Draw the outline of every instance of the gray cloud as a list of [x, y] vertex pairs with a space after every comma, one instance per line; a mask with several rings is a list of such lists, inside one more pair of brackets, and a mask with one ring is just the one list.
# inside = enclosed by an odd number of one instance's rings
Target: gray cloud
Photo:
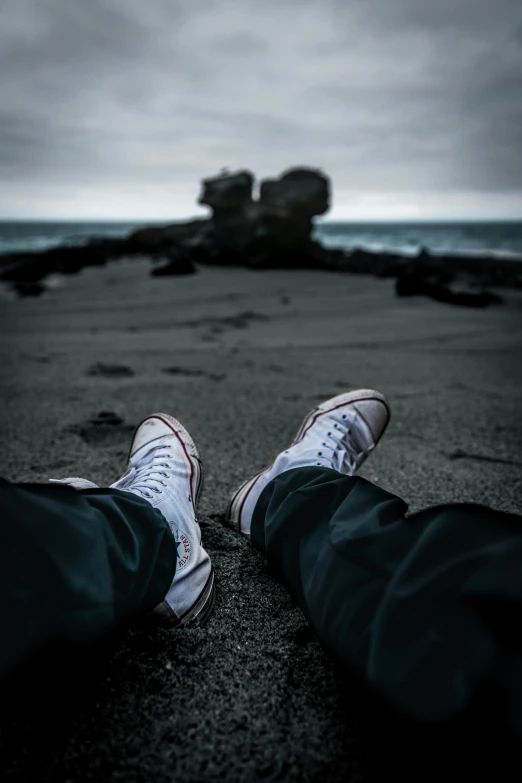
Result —
[[192, 0], [71, 0], [0, 0], [0, 216], [168, 217], [194, 214], [199, 179], [225, 166], [249, 168], [264, 177], [296, 164], [320, 166], [333, 177], [335, 216], [375, 217], [522, 215], [522, 7], [517, 0], [377, 0]]

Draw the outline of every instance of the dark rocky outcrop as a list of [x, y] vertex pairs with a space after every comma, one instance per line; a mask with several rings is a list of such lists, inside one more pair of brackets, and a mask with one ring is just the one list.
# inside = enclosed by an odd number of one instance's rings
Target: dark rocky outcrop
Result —
[[438, 301], [474, 307], [482, 307], [503, 302], [497, 294], [486, 291], [486, 287], [522, 288], [522, 265], [516, 261], [488, 258], [480, 258], [457, 256], [432, 256], [425, 250], [414, 258], [388, 253], [372, 253], [362, 250], [333, 254], [334, 251], [323, 249], [323, 266], [336, 271], [354, 274], [369, 274], [378, 277], [396, 279], [396, 293], [400, 296], [422, 295]]
[[251, 265], [260, 268], [273, 267], [321, 267], [320, 254], [321, 247], [311, 239], [313, 227], [311, 218], [325, 213], [329, 207], [329, 181], [321, 172], [310, 169], [291, 169], [278, 179], [262, 181], [260, 188], [258, 224], [253, 244]]
[[233, 174], [225, 174], [203, 180], [201, 194], [197, 202], [211, 207], [212, 215], [207, 230], [195, 241], [196, 253], [200, 262], [222, 265], [242, 264], [248, 255], [248, 248], [255, 230], [256, 206], [252, 197], [254, 178], [249, 171], [240, 171]]
[[424, 296], [439, 302], [462, 306], [477, 308], [485, 308], [492, 304], [502, 303], [502, 298], [497, 294], [484, 290], [465, 289], [461, 287], [455, 288], [441, 283], [437, 283], [425, 278], [418, 274], [408, 274], [400, 276], [396, 281], [395, 290], [397, 295], [401, 297]]
[[45, 290], [45, 279], [50, 273], [73, 274], [88, 266], [100, 266], [115, 258], [126, 256], [148, 256], [155, 264], [150, 273], [154, 276], [174, 276], [197, 272], [195, 264], [238, 265], [254, 269], [295, 268], [323, 269], [338, 272], [396, 278], [396, 293], [401, 296], [423, 295], [441, 301], [470, 306], [487, 306], [500, 298], [483, 290], [486, 286], [522, 288], [522, 265], [515, 261], [457, 256], [432, 256], [425, 248], [413, 259], [390, 253], [372, 253], [361, 249], [349, 250], [325, 248], [312, 238], [313, 218], [328, 211], [330, 199], [330, 181], [320, 170], [302, 167], [288, 170], [279, 177], [261, 181], [258, 198], [254, 196], [254, 175], [246, 170], [218, 175], [204, 180], [198, 202], [211, 208], [211, 217], [162, 226], [144, 227], [121, 239], [96, 238], [79, 247], [60, 247], [36, 253], [22, 253], [0, 256], [0, 279], [9, 283], [21, 296], [36, 295]]
[[212, 210], [212, 218], [215, 223], [223, 222], [230, 218], [235, 220], [239, 217], [247, 218], [247, 210], [253, 204], [252, 195], [254, 177], [252, 173], [246, 170], [231, 174], [224, 174], [203, 180], [202, 185], [203, 189], [197, 203], [209, 206]]
[[221, 175], [204, 181], [199, 202], [212, 208], [212, 217], [206, 232], [193, 243], [199, 261], [210, 264], [250, 266], [256, 268], [299, 268], [320, 266], [315, 250], [317, 244], [311, 239], [312, 229], [312, 217], [326, 212], [329, 205], [329, 180], [323, 173], [312, 169], [299, 168], [289, 170], [279, 178], [261, 181], [259, 199], [254, 200], [252, 193], [254, 181], [253, 175], [247, 171]]
[[196, 273], [196, 267], [188, 254], [181, 251], [173, 251], [167, 253], [160, 259], [161, 265], [157, 266], [152, 269], [150, 274], [155, 277], [188, 275]]
[[328, 178], [319, 170], [303, 168], [289, 169], [277, 179], [269, 179], [261, 181], [259, 203], [266, 212], [277, 215], [284, 219], [293, 220], [311, 220], [312, 217], [326, 213], [329, 208], [330, 188]]
[[38, 281], [36, 282], [14, 282], [12, 285], [13, 290], [17, 293], [19, 297], [29, 297], [40, 296], [46, 289], [45, 285]]
[[[39, 252], [10, 254], [0, 257], [0, 280], [21, 283], [37, 282], [52, 273], [73, 274], [88, 266], [100, 266], [105, 264], [109, 257], [109, 250], [114, 250], [111, 244], [115, 240], [96, 240], [88, 245], [77, 247], [62, 246]], [[118, 244], [118, 253], [121, 248]]]
[[123, 250], [125, 255], [147, 254], [153, 257], [184, 247], [190, 248], [192, 244], [210, 228], [211, 220], [197, 219], [183, 223], [172, 224], [167, 226], [147, 227], [132, 232], [127, 239], [123, 240], [124, 244]]

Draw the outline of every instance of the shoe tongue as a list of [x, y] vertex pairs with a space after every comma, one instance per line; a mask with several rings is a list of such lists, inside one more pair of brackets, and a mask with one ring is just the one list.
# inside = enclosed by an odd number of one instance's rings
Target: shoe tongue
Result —
[[131, 465], [126, 471], [117, 481], [110, 485], [110, 488], [117, 489], [121, 489], [127, 487], [132, 481], [137, 471], [135, 467]]
[[373, 439], [371, 431], [367, 424], [357, 411], [349, 409], [344, 411], [344, 417], [342, 412], [334, 412], [327, 418], [325, 418], [321, 425], [321, 437], [325, 438], [331, 438], [339, 444], [344, 443], [349, 443], [354, 447], [353, 451], [365, 451], [371, 447], [373, 443]]
[[325, 439], [332, 438], [339, 443], [345, 435], [349, 425], [346, 421], [342, 421], [335, 417], [324, 417], [324, 419], [318, 423], [320, 425], [315, 432], [319, 432], [321, 437]]
[[133, 453], [130, 460], [133, 465], [138, 466], [146, 458], [153, 459], [155, 452], [167, 443], [171, 443], [172, 439], [170, 436], [163, 436], [147, 442]]

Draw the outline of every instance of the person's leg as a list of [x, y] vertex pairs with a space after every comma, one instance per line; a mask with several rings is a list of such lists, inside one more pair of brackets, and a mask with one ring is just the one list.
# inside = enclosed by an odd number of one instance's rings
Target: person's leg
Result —
[[176, 546], [165, 518], [144, 499], [127, 492], [104, 489], [77, 491], [67, 486], [28, 484], [17, 485], [1, 482], [0, 487], [0, 626], [3, 630], [0, 648], [0, 676], [33, 651], [50, 642], [64, 640], [76, 642], [91, 641], [140, 614], [150, 612], [166, 595], [176, 570]]
[[203, 622], [213, 608], [214, 578], [210, 559], [201, 543], [201, 532], [195, 514], [202, 481], [202, 471], [198, 451], [190, 435], [177, 420], [166, 414], [154, 414], [139, 424], [132, 441], [127, 469], [122, 477], [108, 489], [101, 489], [85, 479], [64, 479], [48, 485], [0, 485], [0, 620], [4, 642], [0, 650], [0, 673], [49, 642], [63, 640], [80, 642], [94, 639], [148, 611], [150, 621], [168, 627], [178, 627], [190, 622]]
[[448, 719], [464, 708], [483, 681], [496, 679], [495, 690], [510, 701], [511, 723], [522, 722], [522, 635], [518, 633], [522, 620], [522, 519], [476, 506], [445, 506], [405, 518], [407, 507], [401, 499], [353, 475], [383, 435], [389, 419], [388, 403], [380, 393], [362, 389], [327, 400], [307, 416], [294, 442], [266, 469], [243, 484], [232, 497], [228, 512], [232, 527], [248, 537], [267, 555], [269, 566], [290, 589], [327, 651], [350, 671], [360, 673], [366, 681], [408, 716], [427, 721]]
[[355, 671], [404, 714], [420, 720], [445, 720], [463, 710], [485, 682], [493, 680], [509, 701], [512, 724], [520, 720], [521, 698], [520, 628], [522, 624], [522, 518], [474, 505], [444, 505], [405, 518], [406, 503], [362, 478], [352, 478], [324, 468], [310, 467], [285, 471], [273, 479], [260, 496], [252, 518], [251, 542], [266, 555], [270, 568], [288, 588], [328, 653], [347, 668]]

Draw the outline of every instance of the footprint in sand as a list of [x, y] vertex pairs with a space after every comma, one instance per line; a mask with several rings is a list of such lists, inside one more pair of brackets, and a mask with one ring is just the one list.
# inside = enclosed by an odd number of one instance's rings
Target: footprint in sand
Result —
[[217, 382], [224, 380], [227, 377], [225, 373], [208, 373], [202, 370], [195, 368], [187, 368], [176, 366], [162, 368], [162, 372], [166, 374], [190, 377], [204, 377], [210, 380]]
[[135, 374], [132, 369], [124, 365], [115, 365], [98, 362], [89, 367], [86, 373], [87, 376], [96, 377], [119, 378], [131, 377]]
[[95, 446], [114, 446], [121, 447], [123, 441], [128, 443], [129, 437], [134, 431], [134, 426], [125, 424], [123, 418], [113, 411], [102, 411], [97, 414], [83, 423], [66, 427], [64, 431], [78, 436], [88, 444]]

